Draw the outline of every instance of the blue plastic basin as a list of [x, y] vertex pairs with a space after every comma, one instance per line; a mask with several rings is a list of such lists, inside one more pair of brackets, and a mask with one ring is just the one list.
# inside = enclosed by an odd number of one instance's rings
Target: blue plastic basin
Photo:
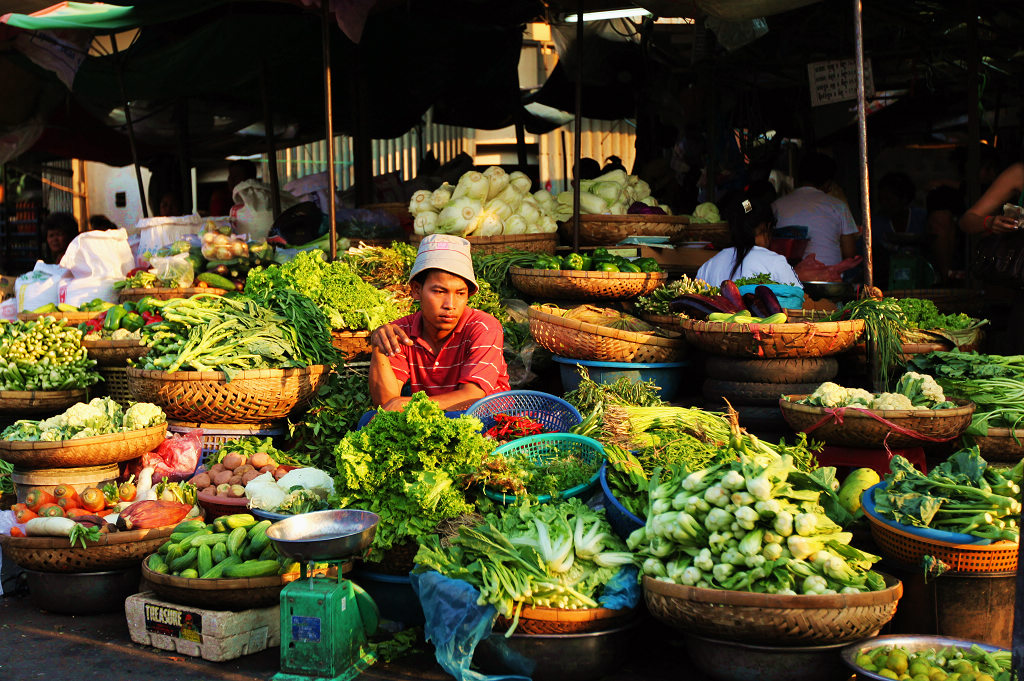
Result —
[[[780, 304], [783, 309], [801, 309], [802, 307], [805, 295], [803, 288], [796, 286], [774, 284], [768, 286], [775, 294]], [[746, 285], [738, 287], [741, 294], [750, 293], [754, 293], [758, 285]]]
[[679, 392], [682, 385], [683, 373], [680, 369], [690, 365], [688, 361], [656, 363], [607, 362], [572, 359], [553, 355], [552, 359], [559, 364], [563, 389], [567, 392], [577, 389], [580, 381], [580, 376], [576, 368], [577, 364], [585, 367], [591, 379], [600, 384], [610, 384], [625, 376], [632, 382], [653, 380], [660, 389], [660, 398], [670, 402]]

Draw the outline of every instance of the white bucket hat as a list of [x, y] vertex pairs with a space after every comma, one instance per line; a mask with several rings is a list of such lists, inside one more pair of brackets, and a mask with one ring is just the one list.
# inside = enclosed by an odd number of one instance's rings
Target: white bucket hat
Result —
[[410, 273], [409, 282], [424, 270], [433, 269], [439, 269], [465, 279], [470, 285], [470, 295], [475, 294], [479, 287], [476, 281], [470, 253], [470, 242], [463, 238], [449, 235], [433, 234], [424, 237], [420, 243], [417, 254]]

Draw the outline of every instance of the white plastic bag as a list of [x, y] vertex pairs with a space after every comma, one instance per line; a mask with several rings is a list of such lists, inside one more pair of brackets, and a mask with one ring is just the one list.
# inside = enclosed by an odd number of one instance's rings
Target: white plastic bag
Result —
[[[234, 189], [232, 195], [236, 205], [232, 208], [232, 216], [236, 219], [236, 232], [248, 234], [249, 239], [255, 241], [265, 241], [274, 222], [271, 187], [256, 180], [248, 180], [238, 184]], [[297, 199], [292, 195], [282, 191], [280, 195], [281, 210], [283, 211], [298, 203]]]
[[195, 275], [192, 262], [189, 258], [189, 253], [185, 252], [170, 256], [154, 256], [150, 259], [150, 263], [157, 276], [161, 281], [170, 283], [173, 287], [186, 288], [192, 285]]
[[72, 276], [68, 270], [59, 265], [48, 264], [41, 261], [37, 261], [33, 270], [19, 277], [15, 283], [15, 292], [17, 303], [17, 311], [30, 311], [51, 303], [55, 305], [63, 301], [59, 299], [61, 283]]
[[117, 303], [117, 296], [113, 283], [124, 279], [134, 266], [134, 257], [128, 244], [127, 232], [123, 228], [115, 230], [93, 231], [82, 233], [71, 242], [61, 261], [61, 266], [70, 270], [73, 280], [62, 282], [61, 301], [76, 306], [97, 298]]
[[[144, 257], [147, 252], [151, 254], [158, 250], [190, 235], [197, 234], [208, 219], [195, 215], [171, 216], [140, 219], [134, 228], [138, 233], [138, 244], [134, 251], [137, 255], [136, 265], [142, 267], [146, 266], [147, 262]], [[230, 222], [230, 218], [208, 218], [217, 221], [226, 221]]]
[[18, 309], [17, 302], [17, 298], [12, 297], [0, 302], [0, 320], [9, 321], [16, 321]]

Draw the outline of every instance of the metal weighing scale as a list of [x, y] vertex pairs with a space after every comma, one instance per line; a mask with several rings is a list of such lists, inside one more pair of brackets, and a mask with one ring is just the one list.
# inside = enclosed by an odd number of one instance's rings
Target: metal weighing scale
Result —
[[[302, 563], [302, 577], [282, 588], [280, 596], [280, 672], [273, 677], [274, 681], [346, 681], [354, 678], [373, 663], [375, 659], [368, 649], [368, 637], [375, 633], [379, 619], [377, 606], [370, 596], [357, 585], [342, 577], [342, 562], [367, 548], [373, 539], [379, 518], [376, 514], [363, 510], [343, 509], [320, 511], [298, 515], [274, 523], [266, 533], [281, 554]], [[338, 575], [337, 580], [312, 575], [312, 563], [336, 563]]]

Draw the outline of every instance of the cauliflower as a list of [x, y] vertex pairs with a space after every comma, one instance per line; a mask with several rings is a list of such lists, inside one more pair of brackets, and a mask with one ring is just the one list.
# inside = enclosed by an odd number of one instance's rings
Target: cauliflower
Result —
[[123, 420], [124, 415], [124, 411], [120, 404], [108, 396], [93, 399], [87, 404], [98, 409], [104, 413], [109, 424], [105, 432], [111, 433], [119, 430]]
[[39, 422], [38, 427], [39, 431], [45, 431], [61, 429], [67, 426], [67, 420], [64, 414], [60, 414], [43, 420]]
[[258, 508], [268, 511], [275, 511], [281, 503], [285, 501], [287, 495], [277, 484], [271, 473], [264, 473], [251, 480], [245, 487], [245, 494], [249, 501], [249, 507]]
[[874, 399], [874, 394], [866, 390], [859, 388], [848, 389], [848, 397], [847, 406], [858, 406], [869, 407]]
[[881, 393], [872, 400], [870, 407], [874, 410], [907, 410], [914, 409], [914, 406], [908, 397], [899, 393]]
[[297, 488], [308, 490], [314, 492], [319, 496], [324, 499], [334, 493], [334, 482], [332, 477], [325, 472], [315, 468], [309, 467], [305, 468], [299, 468], [288, 472], [276, 482], [285, 493], [293, 491]]
[[941, 387], [937, 384], [932, 376], [915, 372], [907, 372], [900, 379], [896, 388], [897, 392], [908, 397], [915, 406], [930, 406], [934, 404], [946, 402], [946, 398]]
[[109, 426], [109, 419], [106, 413], [100, 408], [90, 403], [77, 403], [64, 412], [64, 416], [67, 428], [75, 432], [84, 429], [90, 429], [101, 431]]
[[138, 331], [130, 331], [126, 329], [117, 329], [111, 333], [111, 340], [124, 340], [141, 338], [141, 333]]
[[73, 440], [103, 435], [104, 433], [91, 428], [85, 428], [74, 433], [69, 439]]
[[838, 407], [845, 406], [849, 399], [849, 391], [845, 388], [833, 382], [825, 382], [820, 385], [811, 395], [803, 401], [807, 404], [828, 407]]
[[150, 427], [162, 423], [166, 421], [166, 416], [160, 407], [154, 404], [146, 402], [133, 403], [124, 414], [124, 430], [135, 430]]

